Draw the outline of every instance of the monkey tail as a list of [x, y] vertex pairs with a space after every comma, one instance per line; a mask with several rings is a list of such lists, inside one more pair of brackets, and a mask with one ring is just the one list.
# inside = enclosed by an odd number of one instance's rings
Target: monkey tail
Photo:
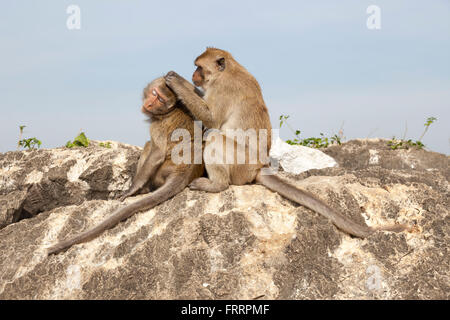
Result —
[[382, 227], [372, 228], [365, 225], [361, 225], [356, 223], [341, 213], [335, 210], [309, 192], [298, 188], [276, 175], [265, 175], [260, 173], [259, 172], [255, 180], [269, 189], [278, 193], [286, 198], [304, 206], [322, 215], [331, 220], [336, 227], [351, 235], [361, 238], [365, 238], [369, 236], [377, 230], [397, 231], [392, 227]]
[[404, 224], [395, 224], [391, 225], [375, 226], [371, 229], [374, 229], [374, 231], [382, 231], [397, 232], [395, 233], [406, 231], [410, 231], [410, 233], [413, 229], [410, 225]]
[[139, 200], [124, 207], [118, 209], [108, 218], [96, 226], [71, 238], [63, 241], [53, 246], [48, 249], [47, 255], [56, 254], [70, 247], [70, 246], [91, 240], [106, 230], [111, 228], [121, 221], [126, 219], [135, 213], [135, 212], [152, 208], [161, 203], [167, 200], [182, 191], [187, 185], [186, 177], [174, 174], [175, 175], [170, 176], [162, 186], [142, 199]]

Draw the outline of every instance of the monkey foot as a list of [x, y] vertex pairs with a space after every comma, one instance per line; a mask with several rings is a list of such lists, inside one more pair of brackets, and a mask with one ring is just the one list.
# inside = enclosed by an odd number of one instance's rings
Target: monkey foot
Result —
[[118, 200], [122, 202], [127, 198], [133, 195], [136, 191], [130, 190], [128, 190], [119, 197]]
[[210, 192], [214, 192], [214, 193], [223, 191], [223, 190], [227, 189], [227, 185], [215, 183], [211, 180], [207, 178], [202, 177], [196, 179], [187, 186], [192, 190], [196, 190]]

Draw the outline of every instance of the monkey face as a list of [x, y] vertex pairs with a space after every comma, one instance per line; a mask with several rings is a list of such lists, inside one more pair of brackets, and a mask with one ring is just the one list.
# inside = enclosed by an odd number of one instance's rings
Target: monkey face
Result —
[[203, 69], [201, 66], [197, 66], [197, 68], [194, 72], [192, 76], [192, 80], [195, 86], [200, 87], [202, 87], [203, 86], [205, 81], [205, 77]]
[[174, 93], [167, 87], [165, 83], [164, 78], [158, 78], [151, 82], [144, 90], [143, 99], [142, 112], [150, 116], [153, 115], [162, 115], [170, 112], [176, 103], [176, 98]]
[[145, 113], [158, 113], [166, 111], [166, 101], [165, 97], [161, 94], [160, 90], [156, 87], [150, 87], [148, 90], [147, 97], [144, 101], [142, 107], [142, 111]]
[[212, 48], [208, 48], [205, 52], [195, 59], [195, 65], [197, 68], [194, 72], [192, 78], [193, 83], [197, 86], [206, 89], [209, 82], [215, 79], [220, 76], [221, 72], [225, 71], [226, 65], [226, 58], [229, 54], [225, 51], [218, 49]]

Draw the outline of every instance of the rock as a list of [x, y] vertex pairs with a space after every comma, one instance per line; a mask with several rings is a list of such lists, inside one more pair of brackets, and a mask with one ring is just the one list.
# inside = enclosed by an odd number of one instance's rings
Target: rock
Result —
[[442, 154], [415, 148], [394, 150], [395, 152], [388, 147], [386, 140], [380, 139], [360, 139], [349, 141], [341, 146], [333, 145], [323, 151], [335, 159], [341, 166], [353, 169], [361, 169], [370, 166], [378, 166], [389, 169], [402, 169], [407, 170], [412, 169], [433, 171], [438, 169], [448, 180], [450, 177], [450, 170], [448, 161], [449, 157]]
[[277, 160], [285, 172], [297, 174], [312, 169], [319, 169], [337, 166], [337, 162], [334, 159], [323, 152], [317, 149], [307, 147], [298, 145], [291, 145], [278, 138], [276, 139], [269, 153], [271, 158]]
[[131, 184], [130, 177], [134, 171], [142, 148], [116, 143], [112, 143], [110, 148], [99, 147], [97, 141], [91, 141], [91, 146], [87, 148], [69, 148], [48, 149], [29, 151], [0, 153], [0, 205], [0, 228], [12, 223], [58, 207], [79, 204], [87, 200], [100, 199], [111, 199]]
[[[61, 149], [0, 153], [0, 215], [3, 227], [0, 231], [0, 299], [249, 299], [263, 295], [262, 299], [449, 299], [449, 172], [449, 156], [421, 150], [390, 150], [385, 148], [386, 141], [357, 140], [323, 150], [337, 160], [339, 167], [309, 170], [300, 174], [279, 173], [295, 184], [314, 193], [355, 220], [370, 225], [408, 222], [416, 225], [411, 232], [399, 233], [377, 232], [365, 240], [353, 238], [336, 229], [327, 219], [274, 193], [259, 185], [233, 186], [221, 193], [211, 194], [186, 189], [178, 195], [153, 209], [138, 213], [90, 242], [73, 246], [64, 253], [47, 257], [46, 249], [57, 242], [97, 224], [122, 204], [114, 198], [128, 186], [140, 152], [140, 148], [116, 143], [109, 149], [94, 146], [84, 149]], [[125, 200], [129, 204], [144, 195]]]

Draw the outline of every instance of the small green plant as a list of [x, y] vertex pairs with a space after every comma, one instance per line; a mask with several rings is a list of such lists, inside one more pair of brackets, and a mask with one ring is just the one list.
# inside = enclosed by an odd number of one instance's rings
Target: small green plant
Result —
[[342, 141], [341, 143], [341, 137], [336, 134], [330, 138], [331, 144], [336, 144], [341, 145]]
[[99, 145], [101, 147], [107, 148], [111, 148], [112, 146], [111, 147], [111, 142], [105, 142], [107, 143], [100, 142]]
[[397, 139], [394, 137], [390, 140], [389, 140], [387, 145], [393, 150], [402, 149], [408, 149], [411, 147], [415, 147], [421, 149], [425, 147], [425, 146], [421, 141], [428, 130], [431, 124], [438, 120], [434, 117], [428, 117], [424, 125], [425, 127], [424, 131], [418, 140], [414, 141], [411, 139], [407, 140], [403, 139]]
[[309, 147], [314, 148], [323, 148], [327, 147], [331, 144], [336, 144], [341, 145], [341, 137], [336, 134], [330, 138], [326, 137], [323, 133], [320, 133], [320, 137], [313, 137], [302, 139], [300, 138], [301, 130], [294, 130], [289, 124], [287, 120], [289, 116], [282, 115], [279, 117], [280, 123], [280, 129], [284, 123], [286, 124], [296, 137], [292, 140], [286, 140], [286, 143], [293, 145], [300, 145]]
[[24, 125], [20, 125], [22, 126], [19, 126], [20, 133], [19, 134], [19, 139], [17, 147], [18, 150], [21, 146], [22, 148], [26, 148], [29, 150], [37, 149], [41, 147], [42, 142], [35, 137], [26, 139], [22, 139], [24, 129], [26, 126]]
[[19, 147], [28, 148], [28, 150], [32, 150], [35, 149], [40, 148], [41, 144], [42, 144], [41, 141], [34, 137], [33, 138], [23, 139], [18, 142]]
[[89, 140], [86, 136], [84, 132], [82, 132], [72, 141], [68, 141], [65, 146], [68, 148], [79, 147], [88, 147], [89, 145]]
[[427, 120], [424, 125], [425, 127], [424, 131], [420, 137], [418, 141], [420, 142], [428, 130], [431, 124], [435, 122], [436, 120], [437, 122], [437, 118], [433, 117], [429, 117], [428, 119], [427, 117]]
[[289, 116], [281, 115], [280, 115], [279, 119], [280, 121], [280, 125], [279, 123], [280, 128], [282, 127], [283, 123], [285, 123], [286, 121], [286, 123], [291, 129], [292, 131], [292, 129], [287, 122], [288, 117], [289, 119]]
[[20, 146], [20, 142], [22, 139], [24, 128], [26, 127], [25, 125], [21, 125], [20, 127], [19, 125], [19, 131], [20, 129], [18, 144], [18, 149]]
[[24, 128], [27, 126], [24, 125], [20, 125], [22, 126], [19, 126], [20, 133], [19, 134], [19, 138], [17, 146], [17, 149], [18, 151], [21, 146], [22, 137]]
[[388, 141], [387, 145], [393, 150], [402, 149], [408, 149], [411, 147], [416, 147], [420, 149], [421, 149], [425, 146], [424, 145], [421, 141], [414, 141], [410, 139], [409, 140], [397, 139], [394, 136], [392, 139]]

